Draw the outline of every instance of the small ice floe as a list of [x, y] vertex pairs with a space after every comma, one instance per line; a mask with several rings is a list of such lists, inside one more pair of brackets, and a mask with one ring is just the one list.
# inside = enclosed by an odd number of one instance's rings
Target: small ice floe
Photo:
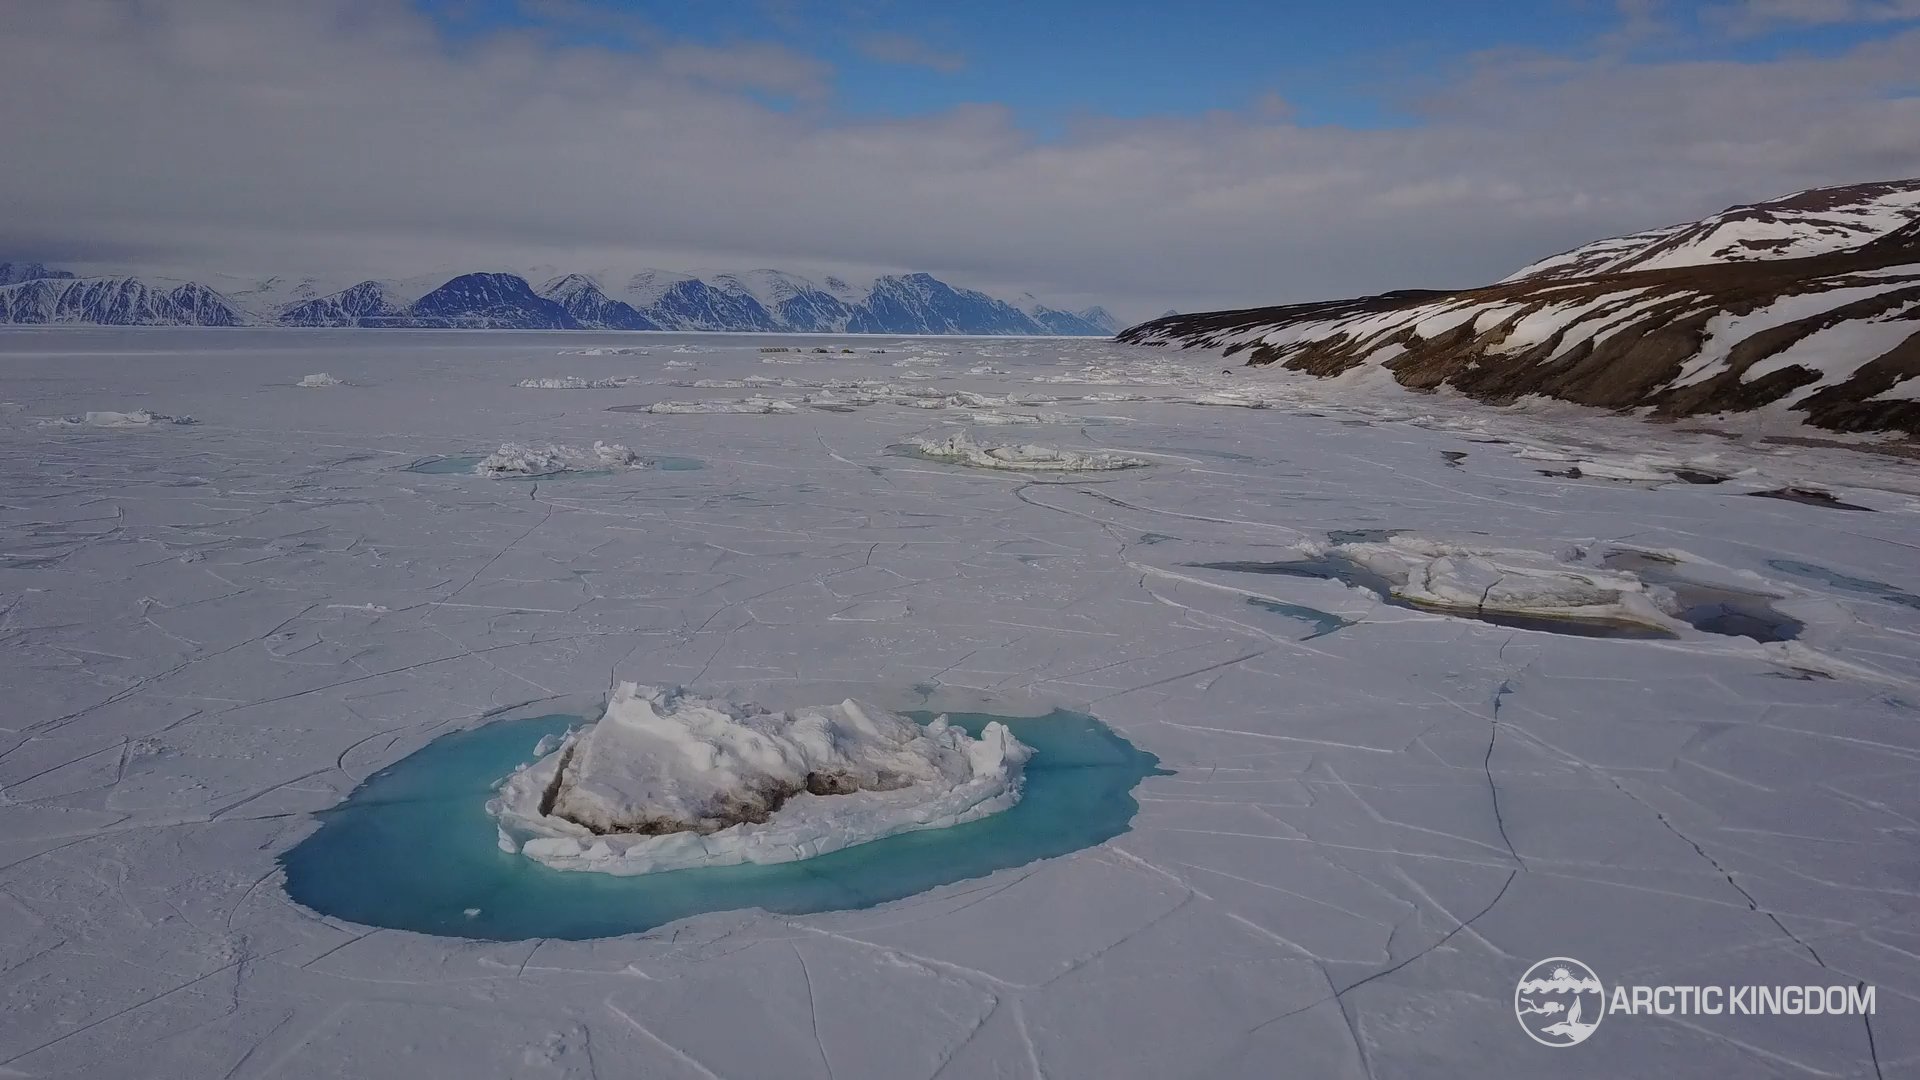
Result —
[[1537, 551], [1464, 546], [1399, 534], [1383, 542], [1335, 545], [1333, 555], [1391, 581], [1397, 598], [1444, 611], [1637, 625], [1657, 631], [1667, 630], [1672, 622], [1642, 581], [1631, 573], [1574, 565]]
[[798, 407], [789, 401], [757, 395], [742, 399], [695, 401], [662, 401], [639, 407], [631, 410], [654, 414], [781, 414], [798, 412]]
[[753, 375], [738, 379], [701, 379], [679, 384], [694, 388], [746, 388], [769, 387], [790, 387], [810, 385], [797, 380], [760, 375]]
[[611, 389], [626, 387], [641, 381], [638, 377], [620, 377], [601, 379], [590, 379], [573, 376], [543, 377], [523, 380], [515, 384], [517, 388], [559, 390]]
[[851, 412], [877, 403], [881, 398], [871, 393], [857, 390], [847, 391], [821, 390], [804, 396], [799, 403], [815, 409], [832, 412]]
[[592, 348], [558, 350], [558, 355], [597, 356], [622, 355], [648, 355], [651, 351], [643, 348], [627, 347], [590, 347]]
[[572, 732], [540, 759], [505, 778], [487, 808], [498, 824], [500, 845], [554, 868], [631, 875], [701, 866], [793, 862], [904, 832], [949, 827], [1006, 810], [1020, 799], [1029, 749], [998, 722], [987, 724], [977, 739], [941, 717], [925, 725], [856, 701], [779, 713], [627, 682], [614, 689], [598, 722]]
[[1749, 575], [1741, 575], [1681, 552], [1614, 549], [1599, 555], [1582, 548], [1565, 558], [1537, 551], [1458, 544], [1396, 532], [1327, 545], [1306, 545], [1304, 558], [1277, 562], [1229, 562], [1193, 564], [1208, 569], [1336, 580], [1371, 591], [1391, 605], [1474, 619], [1500, 626], [1593, 637], [1671, 638], [1686, 626], [1708, 633], [1749, 638], [1763, 643], [1792, 640], [1804, 626], [1773, 607], [1789, 595]]
[[1228, 391], [1219, 391], [1199, 394], [1189, 397], [1171, 399], [1177, 403], [1206, 406], [1247, 408], [1248, 409], [1265, 409], [1270, 407], [1270, 401], [1250, 393], [1239, 393]]
[[595, 471], [648, 468], [651, 463], [623, 445], [596, 441], [591, 448], [584, 449], [551, 444], [536, 446], [508, 443], [502, 444], [498, 450], [475, 463], [472, 471], [477, 475], [492, 477], [515, 477], [544, 476], [564, 472]]
[[1712, 459], [1681, 459], [1659, 454], [1634, 454], [1614, 455], [1582, 454], [1537, 447], [1523, 446], [1513, 451], [1516, 458], [1529, 461], [1561, 464], [1561, 468], [1543, 468], [1539, 470], [1542, 475], [1574, 479], [1595, 479], [1653, 484], [1681, 483], [1696, 484], [1718, 484], [1729, 478]]
[[958, 463], [981, 468], [1018, 471], [1107, 471], [1146, 466], [1151, 463], [1143, 459], [1102, 452], [1079, 452], [1035, 444], [983, 445], [975, 443], [964, 431], [940, 440], [917, 439], [908, 446], [917, 454], [931, 459]]
[[302, 388], [326, 388], [345, 385], [345, 381], [330, 374], [322, 372], [305, 375], [295, 385]]
[[687, 361], [677, 360], [666, 360], [661, 366], [668, 369], [689, 369], [695, 366], [693, 363]]
[[1032, 424], [1064, 424], [1073, 423], [1080, 419], [1068, 414], [1050, 411], [1045, 411], [1034, 413], [1018, 413], [989, 410], [973, 412], [962, 421], [987, 426], [1027, 425]]
[[152, 412], [144, 408], [128, 412], [112, 411], [90, 411], [80, 414], [55, 419], [45, 422], [53, 426], [107, 428], [142, 428], [172, 424], [177, 425], [189, 425], [197, 422], [192, 416], [176, 416]]
[[942, 398], [955, 407], [973, 409], [1000, 409], [1010, 407], [1027, 407], [1056, 403], [1059, 399], [1043, 394], [1019, 394], [993, 395], [964, 391], [938, 392]]

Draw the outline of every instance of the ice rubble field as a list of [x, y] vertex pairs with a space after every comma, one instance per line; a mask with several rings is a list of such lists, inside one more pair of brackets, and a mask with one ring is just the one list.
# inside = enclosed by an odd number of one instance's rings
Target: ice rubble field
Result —
[[[863, 1077], [1482, 1076], [1511, 1072], [1898, 1075], [1919, 1068], [1920, 830], [1920, 485], [1910, 464], [1844, 450], [1742, 441], [1556, 408], [1507, 410], [1277, 372], [1222, 374], [1206, 357], [1087, 341], [873, 340], [888, 353], [760, 355], [776, 337], [61, 329], [0, 334], [0, 608], [7, 707], [0, 753], [0, 1072], [98, 1077], [431, 1076]], [[1172, 773], [1142, 779], [1132, 829], [1100, 845], [860, 909], [794, 916], [747, 910], [693, 916], [640, 936], [486, 942], [379, 929], [317, 915], [288, 900], [276, 862], [363, 781], [448, 732], [605, 690], [620, 678], [790, 709], [856, 698], [883, 708], [1042, 716], [1060, 707], [1094, 714]], [[1874, 984], [1875, 1018], [1612, 1018], [1581, 1048], [1551, 1053], [1526, 1040], [1511, 1014], [1514, 980], [1545, 956], [1576, 956], [1614, 983]], [[1799, 627], [1785, 642], [1700, 631], [1632, 582], [1646, 562], [1762, 598]], [[513, 445], [586, 449], [599, 442], [702, 461], [704, 469], [572, 470], [519, 483], [408, 466]], [[1127, 470], [1009, 472], [888, 452], [964, 433], [975, 444], [1146, 460]], [[1472, 617], [1508, 601], [1536, 614], [1604, 609], [1662, 622], [1659, 636], [1599, 637], [1515, 629]], [[1203, 566], [1288, 562], [1333, 551], [1407, 579], [1402, 603], [1332, 581]], [[1873, 513], [1751, 494], [1814, 486]], [[61, 424], [48, 419], [143, 412], [197, 423]], [[567, 393], [528, 392], [534, 378], [608, 383]], [[665, 401], [726, 404], [690, 413], [641, 411]], [[319, 394], [296, 385], [314, 371], [342, 380]], [[974, 415], [1039, 416], [1011, 431]]]

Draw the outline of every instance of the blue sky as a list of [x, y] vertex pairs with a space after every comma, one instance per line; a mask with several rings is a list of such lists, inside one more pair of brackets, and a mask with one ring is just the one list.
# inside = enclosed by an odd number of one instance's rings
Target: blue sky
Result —
[[1494, 281], [1548, 253], [1805, 188], [1920, 175], [1920, 0], [1536, 0], [1532, 3], [987, 0], [942, 4], [860, 0], [204, 0], [184, 2], [0, 3], [0, 97], [9, 102], [8, 143], [36, 167], [0, 170], [0, 257], [169, 274], [312, 275], [327, 284], [476, 270], [587, 272], [768, 268], [849, 278], [918, 270], [1006, 296], [1028, 291], [1061, 308], [1104, 304], [1123, 318]]
[[1850, 13], [1901, 9], [1898, 1], [1776, 0], [1751, 5], [1553, 0], [1519, 3], [1376, 0], [1358, 4], [1196, 0], [1173, 4], [1151, 0], [974, 0], [959, 5], [861, 0], [769, 0], [709, 3], [649, 0], [415, 0], [455, 36], [478, 37], [503, 30], [537, 30], [557, 40], [640, 51], [665, 40], [724, 46], [753, 42], [777, 44], [831, 65], [829, 105], [847, 115], [913, 117], [968, 104], [1004, 105], [1030, 131], [1053, 136], [1090, 119], [1194, 116], [1213, 111], [1281, 108], [1298, 124], [1371, 128], [1417, 124], [1426, 92], [1492, 54], [1680, 61], [1762, 62], [1796, 56], [1832, 57], [1884, 34], [1902, 19]]

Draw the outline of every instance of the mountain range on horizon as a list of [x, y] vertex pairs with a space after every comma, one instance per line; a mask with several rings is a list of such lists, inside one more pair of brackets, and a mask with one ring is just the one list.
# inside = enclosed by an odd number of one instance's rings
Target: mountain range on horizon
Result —
[[48, 324], [433, 328], [1075, 336], [1110, 336], [1120, 325], [1103, 307], [1072, 311], [1050, 307], [1027, 293], [1011, 301], [946, 283], [926, 273], [883, 275], [862, 286], [831, 275], [819, 281], [774, 269], [696, 274], [647, 269], [631, 275], [572, 272], [546, 267], [524, 272], [476, 272], [397, 279], [369, 279], [336, 289], [309, 277], [206, 275], [190, 279], [134, 274], [84, 275], [34, 262], [0, 262], [0, 324]]

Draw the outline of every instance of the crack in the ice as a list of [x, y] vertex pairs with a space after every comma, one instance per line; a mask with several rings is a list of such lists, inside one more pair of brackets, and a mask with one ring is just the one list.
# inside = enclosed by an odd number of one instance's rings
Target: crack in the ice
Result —
[[1486, 752], [1483, 758], [1483, 766], [1491, 797], [1493, 810], [1499, 833], [1510, 854], [1523, 869], [1526, 865], [1524, 859], [1519, 856], [1508, 833], [1500, 803], [1499, 787], [1495, 781], [1491, 769], [1491, 762], [1501, 724], [1499, 714], [1502, 698], [1511, 691], [1511, 680], [1507, 679], [1502, 681], [1494, 696], [1489, 727], [1489, 737]]
[[1340, 1001], [1342, 1010], [1345, 1015], [1344, 996], [1367, 984], [1394, 974], [1443, 946], [1455, 936], [1468, 928], [1493, 909], [1504, 896], [1513, 882], [1522, 871], [1517, 869], [1509, 869], [1506, 877], [1496, 894], [1482, 909], [1467, 919], [1459, 922], [1443, 936], [1430, 945], [1396, 964], [1366, 976], [1341, 989], [1336, 987], [1329, 972], [1327, 977], [1331, 994], [1262, 1022], [1247, 1032], [1246, 1037], [1274, 1024], [1309, 1011], [1329, 1001]]
[[611, 997], [603, 1002], [606, 1008], [633, 1028], [636, 1032], [665, 1050], [683, 1065], [695, 1071], [706, 1080], [725, 1080], [721, 1076], [710, 1069], [689, 1054], [663, 1039], [632, 1016], [614, 1004]]
[[819, 1011], [810, 971], [797, 943], [788, 942], [800, 967], [808, 1000], [810, 1030], [822, 1064], [829, 1080], [835, 1080], [836, 1075], [819, 1029]]

